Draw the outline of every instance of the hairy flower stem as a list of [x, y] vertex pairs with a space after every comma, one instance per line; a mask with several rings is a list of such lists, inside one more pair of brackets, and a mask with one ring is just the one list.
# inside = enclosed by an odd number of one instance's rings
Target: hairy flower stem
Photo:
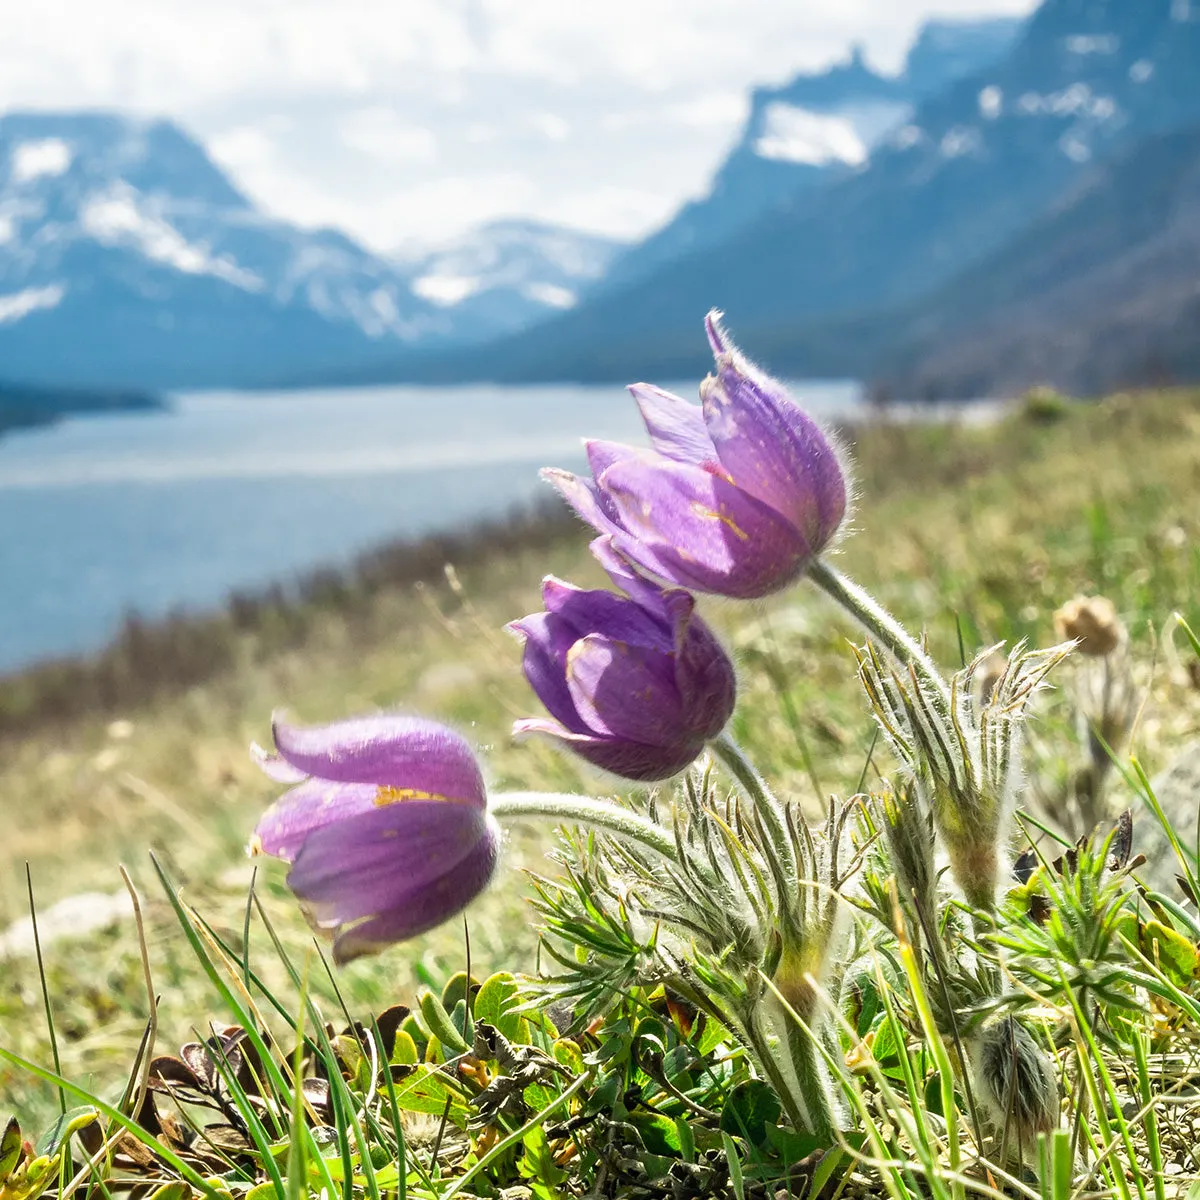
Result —
[[918, 643], [891, 614], [862, 588], [822, 559], [816, 558], [807, 573], [809, 578], [857, 622], [873, 640], [880, 644], [902, 665], [911, 665], [921, 679], [933, 687], [949, 709], [950, 702], [949, 690], [938, 668]]
[[571, 794], [531, 792], [494, 793], [489, 798], [488, 810], [493, 817], [500, 821], [530, 817], [545, 817], [561, 824], [574, 824], [599, 829], [611, 834], [637, 842], [675, 862], [679, 857], [675, 839], [667, 830], [648, 819], [610, 802]]
[[[728, 769], [737, 781], [742, 791], [754, 806], [768, 835], [772, 849], [777, 850], [778, 858], [768, 864], [781, 885], [787, 887], [798, 886], [797, 876], [798, 866], [785, 805], [772, 792], [766, 782], [727, 731], [723, 731], [708, 744], [712, 752]], [[782, 879], [777, 869], [782, 867]]]
[[795, 1016], [771, 991], [764, 995], [746, 1020], [740, 1021], [742, 1032], [766, 1078], [776, 1092], [785, 1115], [796, 1130], [814, 1135], [825, 1145], [834, 1145], [836, 1124], [832, 1107], [827, 1072], [823, 1069], [822, 1054], [814, 1033], [800, 1026]]

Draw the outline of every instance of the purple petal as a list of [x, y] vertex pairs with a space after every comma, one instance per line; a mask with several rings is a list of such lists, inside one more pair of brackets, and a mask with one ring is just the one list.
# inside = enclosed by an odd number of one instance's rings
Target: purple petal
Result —
[[499, 855], [500, 833], [494, 822], [488, 817], [484, 835], [452, 871], [404, 898], [394, 906], [340, 931], [334, 940], [333, 955], [336, 963], [342, 965], [364, 955], [375, 953], [398, 941], [414, 937], [440, 925], [463, 909], [486, 888], [494, 872]]
[[705, 318], [705, 330], [714, 355], [719, 355], [727, 352], [734, 347], [721, 323], [724, 314], [718, 309], [714, 308], [709, 311]]
[[632, 459], [651, 457], [651, 452], [629, 446], [625, 444], [587, 438], [584, 443], [588, 462], [594, 478], [598, 479], [604, 470], [615, 463]]
[[399, 906], [448, 873], [467, 857], [487, 834], [488, 817], [473, 805], [441, 801], [408, 800], [385, 804], [312, 832], [306, 839], [286, 880], [317, 927], [329, 929]]
[[577, 711], [590, 729], [601, 735], [656, 745], [668, 745], [679, 740], [684, 721], [676, 679], [674, 656], [592, 635], [576, 643], [568, 657], [567, 683]]
[[309, 834], [332, 823], [373, 810], [379, 804], [379, 788], [372, 784], [343, 784], [315, 778], [310, 778], [286, 793], [262, 815], [255, 829], [251, 844], [252, 850], [293, 862]]
[[577, 638], [574, 628], [553, 613], [536, 613], [509, 626], [524, 636], [523, 672], [535, 693], [549, 712], [568, 728], [582, 733], [586, 727], [576, 710], [566, 683], [566, 655]]
[[250, 744], [250, 753], [253, 760], [267, 776], [277, 782], [291, 784], [300, 782], [309, 777], [303, 772], [298, 770], [290, 765], [280, 757], [269, 753], [255, 742]]
[[667, 458], [698, 464], [718, 464], [716, 450], [708, 433], [700, 407], [653, 385], [638, 383], [629, 386], [629, 390], [637, 403], [655, 450]]
[[671, 650], [674, 644], [668, 608], [660, 601], [652, 608], [644, 606], [629, 598], [606, 590], [583, 590], [550, 576], [544, 581], [543, 596], [547, 609], [565, 621], [575, 632], [577, 638], [593, 633], [599, 633], [614, 639], [657, 648], [665, 652]]
[[718, 376], [707, 378], [701, 386], [704, 416], [721, 462], [736, 485], [787, 517], [803, 536], [813, 553], [821, 551], [844, 517], [847, 498], [845, 477], [838, 455], [818, 425], [777, 382], [759, 373], [733, 348], [717, 358]]
[[725, 726], [732, 714], [736, 701], [736, 678], [733, 665], [724, 649], [702, 620], [695, 618], [690, 623], [676, 663], [676, 679], [681, 697], [681, 703], [692, 731], [706, 740], [716, 736]]
[[539, 719], [529, 719], [516, 722], [513, 730], [516, 735], [541, 734], [562, 742], [575, 754], [603, 770], [630, 780], [648, 782], [665, 779], [685, 769], [705, 748], [702, 740], [668, 746], [653, 746], [624, 739], [606, 738], [573, 733], [550, 721]]
[[640, 461], [619, 462], [606, 471], [599, 484], [615, 505], [627, 533], [614, 536], [615, 548], [651, 572], [682, 586], [737, 598], [754, 598], [769, 594], [797, 578], [809, 559], [809, 547], [794, 527], [777, 512], [724, 479], [695, 466], [661, 460], [653, 465]]
[[616, 549], [612, 536], [604, 535], [593, 540], [589, 547], [593, 555], [609, 575], [613, 582], [643, 607], [658, 614], [673, 633], [673, 646], [678, 651], [695, 607], [695, 599], [688, 591], [678, 588], [666, 589], [640, 573], [626, 556]]
[[307, 775], [346, 783], [368, 783], [396, 788], [423, 797], [468, 802], [481, 810], [487, 801], [481, 772], [469, 744], [458, 734], [444, 726], [419, 718], [384, 714], [305, 729], [276, 721], [274, 731], [276, 745], [284, 760]]
[[601, 533], [617, 533], [619, 529], [608, 501], [600, 492], [593, 481], [556, 468], [544, 468], [540, 473], [542, 478], [553, 485], [567, 503], [582, 520]]

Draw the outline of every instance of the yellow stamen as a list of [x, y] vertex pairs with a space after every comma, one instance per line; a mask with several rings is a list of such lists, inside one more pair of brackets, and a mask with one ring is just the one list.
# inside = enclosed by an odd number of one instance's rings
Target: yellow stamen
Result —
[[411, 800], [422, 800], [445, 801], [450, 800], [446, 796], [412, 788], [400, 788], [388, 786], [379, 786], [377, 790], [374, 802], [378, 807]]
[[714, 510], [695, 501], [691, 506], [693, 512], [700, 516], [718, 521], [726, 526], [742, 541], [749, 541], [749, 535], [739, 527], [732, 517], [725, 511]]

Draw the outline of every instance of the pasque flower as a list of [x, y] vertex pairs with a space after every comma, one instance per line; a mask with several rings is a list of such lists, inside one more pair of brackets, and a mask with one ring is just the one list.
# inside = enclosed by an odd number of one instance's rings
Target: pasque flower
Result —
[[524, 670], [528, 680], [554, 719], [519, 720], [514, 727], [516, 733], [539, 732], [561, 740], [587, 761], [629, 779], [644, 781], [668, 778], [689, 764], [725, 725], [734, 707], [736, 688], [732, 664], [709, 628], [694, 614], [695, 598], [683, 589], [661, 587], [640, 575], [615, 551], [611, 538], [601, 537], [593, 545], [593, 552], [626, 596], [603, 590], [584, 590], [549, 576], [542, 589], [546, 609], [509, 626], [525, 639]]
[[674, 585], [739, 598], [759, 597], [780, 589], [799, 577], [837, 532], [847, 509], [847, 481], [838, 451], [812, 418], [791, 397], [783, 386], [750, 364], [731, 342], [713, 311], [705, 323], [717, 370], [701, 384], [701, 407], [646, 383], [630, 387], [650, 434], [653, 452], [596, 440], [586, 444], [592, 480], [554, 469], [545, 473], [581, 517], [601, 533], [611, 536], [618, 551], [646, 570]]
[[429, 930], [462, 910], [488, 884], [496, 864], [500, 831], [486, 810], [487, 798], [478, 763], [466, 742], [453, 731], [428, 720], [385, 714], [304, 729], [275, 721], [276, 756], [255, 749], [261, 766], [275, 780], [295, 784], [258, 822], [250, 851], [275, 856], [293, 864], [286, 880], [316, 930], [334, 933], [333, 954], [339, 964]]

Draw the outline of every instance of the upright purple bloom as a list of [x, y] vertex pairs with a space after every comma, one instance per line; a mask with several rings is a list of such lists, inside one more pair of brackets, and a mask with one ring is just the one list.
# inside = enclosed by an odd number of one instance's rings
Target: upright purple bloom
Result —
[[592, 545], [595, 554], [627, 596], [604, 590], [583, 590], [548, 576], [542, 592], [547, 610], [514, 622], [511, 627], [525, 638], [524, 672], [554, 720], [530, 719], [516, 722], [515, 733], [542, 732], [562, 741], [587, 761], [626, 778], [642, 781], [664, 779], [686, 767], [725, 725], [734, 707], [736, 687], [732, 665], [710, 629], [694, 614], [695, 598], [683, 589], [665, 589], [640, 576], [615, 552], [608, 538], [600, 538]]
[[281, 858], [292, 865], [286, 880], [315, 929], [334, 933], [333, 957], [340, 964], [434, 928], [462, 910], [488, 884], [497, 861], [500, 832], [486, 810], [486, 794], [480, 769], [468, 744], [451, 730], [427, 720], [386, 714], [304, 729], [276, 721], [273, 732], [278, 755], [256, 751], [263, 769], [276, 780], [295, 784], [261, 819], [251, 840], [251, 851]]
[[679, 586], [738, 598], [764, 597], [794, 581], [830, 542], [845, 516], [848, 501], [846, 476], [837, 450], [815, 422], [778, 383], [747, 362], [719, 324], [720, 313], [711, 312], [705, 320], [717, 370], [700, 385], [701, 407], [646, 383], [631, 387], [655, 449], [646, 452], [616, 443], [587, 442], [591, 481], [556, 469], [545, 473], [584, 520], [611, 539], [619, 552], [654, 575]]

